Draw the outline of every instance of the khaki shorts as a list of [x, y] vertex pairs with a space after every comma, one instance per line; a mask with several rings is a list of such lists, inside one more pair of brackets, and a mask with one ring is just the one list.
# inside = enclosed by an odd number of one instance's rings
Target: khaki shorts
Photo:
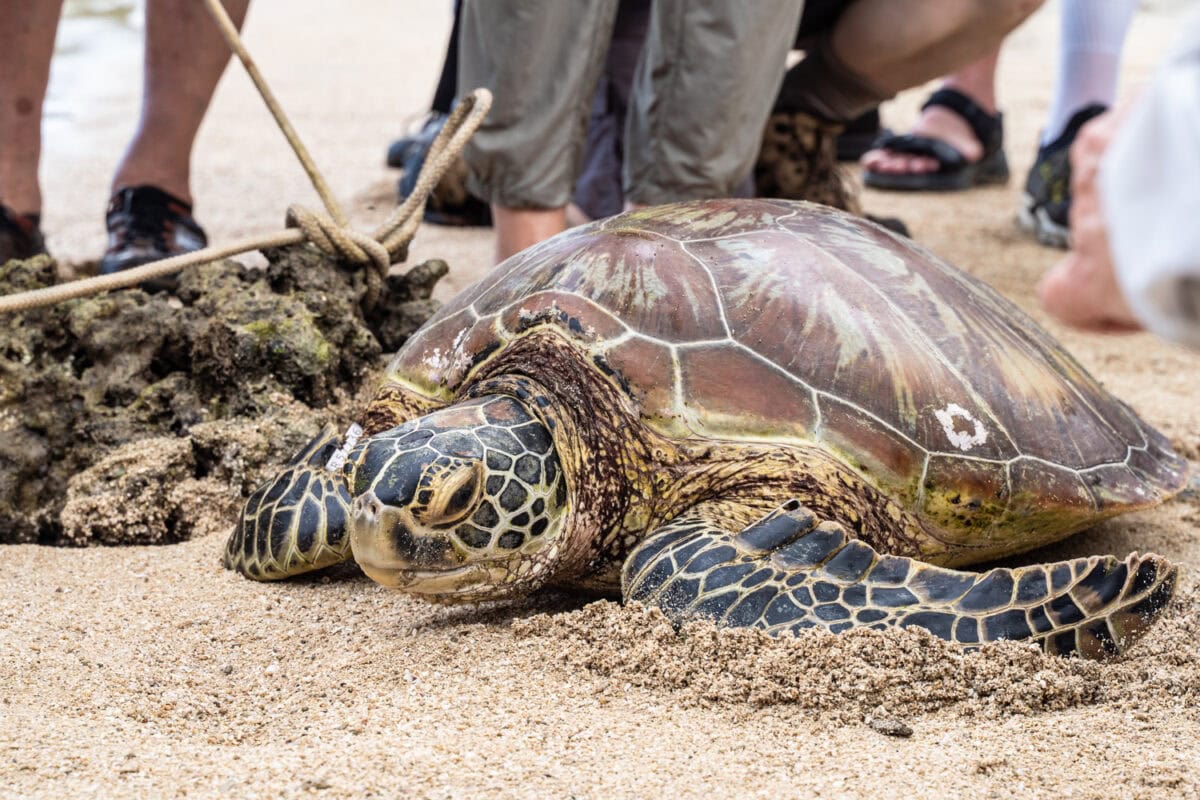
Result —
[[[623, 180], [628, 201], [649, 204], [729, 195], [752, 167], [769, 112], [782, 80], [786, 55], [795, 40], [804, 0], [655, 0], [647, 39], [634, 80], [626, 128]], [[618, 0], [465, 0], [462, 8], [459, 73], [459, 94], [484, 85], [495, 97], [491, 113], [466, 150], [473, 192], [489, 202], [511, 208], [557, 208], [569, 202], [580, 167], [593, 91], [604, 65]]]

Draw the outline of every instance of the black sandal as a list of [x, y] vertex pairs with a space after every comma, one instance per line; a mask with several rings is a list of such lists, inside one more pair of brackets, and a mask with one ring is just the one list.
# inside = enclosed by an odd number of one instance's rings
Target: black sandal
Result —
[[864, 184], [877, 189], [919, 191], [943, 191], [967, 189], [973, 186], [1007, 182], [1010, 175], [1006, 157], [1003, 151], [1002, 113], [990, 114], [965, 94], [953, 89], [944, 88], [936, 91], [922, 107], [939, 106], [953, 111], [965, 120], [983, 147], [983, 157], [978, 161], [968, 162], [961, 152], [944, 141], [928, 136], [910, 134], [881, 136], [872, 147], [899, 153], [925, 156], [935, 159], [939, 165], [937, 171], [925, 173], [888, 173], [864, 170]]

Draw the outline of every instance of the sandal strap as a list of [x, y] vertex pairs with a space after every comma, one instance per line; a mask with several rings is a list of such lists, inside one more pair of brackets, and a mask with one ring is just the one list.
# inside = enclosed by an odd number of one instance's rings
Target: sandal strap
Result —
[[931, 157], [938, 162], [938, 173], [956, 172], [969, 165], [963, 154], [945, 141], [927, 136], [912, 134], [886, 134], [877, 138], [872, 145], [872, 149], [882, 149], [892, 152]]
[[984, 149], [983, 159], [1000, 150], [1003, 145], [1003, 116], [1001, 112], [990, 114], [971, 98], [958, 90], [951, 88], [944, 88], [936, 90], [923, 105], [922, 110], [932, 106], [944, 107], [956, 113], [965, 120]]

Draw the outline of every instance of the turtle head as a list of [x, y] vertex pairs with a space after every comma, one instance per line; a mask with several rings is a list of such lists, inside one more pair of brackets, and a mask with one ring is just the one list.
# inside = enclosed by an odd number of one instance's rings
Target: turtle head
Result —
[[354, 559], [371, 578], [385, 585], [446, 603], [504, 598], [530, 591], [545, 582], [557, 564], [566, 513], [567, 487], [549, 430], [516, 399], [495, 396], [461, 403], [366, 439], [350, 453], [345, 469], [353, 501], [349, 527]]

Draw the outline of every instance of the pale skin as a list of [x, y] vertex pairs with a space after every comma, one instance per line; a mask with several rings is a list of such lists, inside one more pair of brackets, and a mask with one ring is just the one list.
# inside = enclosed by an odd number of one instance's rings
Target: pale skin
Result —
[[[113, 178], [112, 190], [144, 184], [153, 185], [190, 203], [190, 157], [193, 143], [218, 81], [230, 57], [230, 50], [202, 4], [193, 0], [148, 0], [146, 12], [145, 76], [142, 109], [137, 130]], [[40, 123], [61, 3], [21, 0], [0, 0], [0, 19], [5, 20], [0, 51], [0, 202], [21, 214], [37, 214], [43, 209], [37, 170], [41, 152]], [[223, 0], [228, 13], [240, 28], [250, 0]]]
[[[960, 0], [856, 0], [838, 20], [830, 34], [833, 49], [846, 66], [881, 89], [896, 92], [957, 69], [978, 59], [980, 68], [994, 70], [994, 60], [1002, 38], [1041, 5], [1041, 0], [1011, 0], [1007, 2], [980, 2]], [[566, 206], [550, 209], [514, 208], [492, 205], [497, 235], [495, 253], [496, 263], [567, 228]], [[968, 130], [967, 134], [978, 152], [980, 147]]]
[[1127, 303], [1116, 279], [1099, 195], [1098, 176], [1101, 158], [1120, 123], [1120, 113], [1109, 112], [1098, 117], [1083, 127], [1070, 152], [1072, 177], [1070, 215], [1071, 251], [1044, 276], [1037, 289], [1044, 308], [1061, 321], [1074, 327], [1094, 332], [1117, 333], [1140, 331], [1142, 327]]

